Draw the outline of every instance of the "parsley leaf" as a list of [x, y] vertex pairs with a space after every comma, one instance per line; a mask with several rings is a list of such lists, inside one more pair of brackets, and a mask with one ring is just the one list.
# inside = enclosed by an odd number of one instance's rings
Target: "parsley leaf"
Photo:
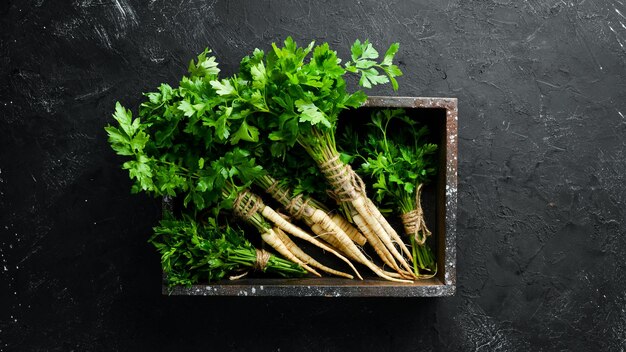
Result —
[[331, 124], [321, 111], [312, 103], [308, 103], [300, 99], [295, 101], [295, 104], [299, 112], [301, 113], [299, 121], [302, 122], [309, 122], [313, 125], [321, 124], [330, 129]]
[[220, 81], [216, 80], [210, 82], [211, 86], [215, 89], [217, 94], [221, 96], [229, 96], [236, 92], [234, 88], [229, 80], [223, 79], [225, 80]]

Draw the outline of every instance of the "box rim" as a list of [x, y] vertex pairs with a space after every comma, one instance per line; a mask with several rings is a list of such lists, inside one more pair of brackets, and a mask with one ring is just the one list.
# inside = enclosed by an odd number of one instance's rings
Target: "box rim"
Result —
[[[274, 279], [258, 279], [265, 280], [266, 284], [253, 285], [214, 283], [202, 285], [193, 285], [189, 287], [177, 286], [170, 288], [166, 285], [165, 276], [163, 276], [162, 289], [162, 295], [189, 296], [257, 296], [290, 297], [443, 297], [455, 295], [456, 289], [456, 233], [458, 144], [458, 99], [449, 97], [441, 98], [434, 97], [384, 96], [370, 96], [361, 107], [406, 108], [440, 108], [446, 110], [446, 171], [445, 194], [445, 221], [444, 278], [443, 282], [437, 278], [439, 284], [427, 285], [419, 285], [403, 284], [374, 286], [370, 285], [359, 285], [359, 281], [355, 281], [354, 285], [308, 285], [270, 284]], [[165, 209], [169, 204], [164, 204]]]

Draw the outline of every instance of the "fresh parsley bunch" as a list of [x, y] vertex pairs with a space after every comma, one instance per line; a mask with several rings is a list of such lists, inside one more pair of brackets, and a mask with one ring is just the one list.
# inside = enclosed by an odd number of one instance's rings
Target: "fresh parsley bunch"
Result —
[[[159, 196], [181, 196], [185, 208], [191, 204], [195, 210], [210, 208], [216, 217], [222, 210], [232, 210], [240, 219], [253, 225], [260, 233], [264, 240], [285, 257], [299, 264], [313, 274], [320, 275], [310, 265], [335, 275], [351, 278], [354, 276], [330, 268], [318, 262], [299, 249], [295, 243], [288, 238], [287, 233], [303, 239], [339, 257], [353, 267], [349, 261], [334, 250], [282, 218], [279, 214], [263, 203], [260, 197], [250, 191], [251, 184], [265, 175], [265, 171], [255, 160], [247, 149], [258, 139], [257, 129], [247, 123], [252, 111], [240, 108], [246, 103], [237, 100], [231, 101], [227, 99], [229, 83], [220, 84], [216, 79], [218, 71], [214, 58], [205, 56], [210, 52], [206, 51], [189, 64], [190, 76], [183, 77], [179, 87], [173, 88], [168, 85], [161, 85], [159, 91], [146, 94], [148, 101], [143, 103], [138, 117], [133, 119], [131, 112], [117, 103], [114, 117], [120, 127], [106, 126], [111, 145], [118, 154], [131, 157], [123, 166], [135, 182], [133, 191], [144, 191]], [[235, 85], [245, 85], [244, 81], [237, 81]]]
[[169, 286], [180, 285], [190, 285], [200, 282], [213, 282], [232, 275], [241, 275], [253, 271], [261, 271], [287, 277], [296, 277], [305, 275], [306, 271], [298, 265], [265, 252], [257, 250], [244, 236], [241, 230], [229, 225], [217, 226], [215, 219], [208, 219], [207, 224], [199, 224], [191, 216], [185, 216], [181, 219], [176, 219], [167, 214], [167, 218], [161, 221], [160, 225], [154, 228], [154, 233], [149, 242], [153, 244], [161, 255], [162, 266]]
[[380, 62], [376, 61], [379, 57], [378, 51], [368, 42], [356, 41], [351, 48], [351, 60], [344, 64], [326, 42], [316, 46], [312, 43], [305, 47], [299, 47], [291, 38], [287, 38], [282, 47], [272, 44], [272, 49], [266, 53], [258, 49], [242, 60], [239, 73], [229, 79], [214, 82], [214, 86], [226, 100], [226, 106], [237, 106], [237, 110], [257, 112], [252, 117], [253, 123], [269, 141], [271, 154], [277, 157], [283, 157], [297, 144], [302, 147], [322, 172], [329, 185], [330, 190], [350, 222], [354, 222], [385, 263], [407, 277], [411, 276], [412, 270], [401, 252], [410, 258], [411, 254], [395, 231], [367, 197], [364, 186], [358, 182], [358, 176], [341, 161], [336, 147], [335, 134], [341, 110], [362, 106], [367, 97], [362, 91], [347, 92], [344, 76], [348, 74], [356, 74], [360, 76], [359, 84], [365, 88], [389, 82], [397, 89], [396, 77], [403, 74], [392, 61], [400, 45], [392, 44]]

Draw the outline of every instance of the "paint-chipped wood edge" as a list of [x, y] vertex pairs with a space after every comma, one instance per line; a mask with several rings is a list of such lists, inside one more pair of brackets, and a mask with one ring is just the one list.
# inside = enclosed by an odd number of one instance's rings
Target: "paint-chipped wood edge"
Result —
[[[458, 102], [457, 98], [371, 96], [362, 107], [378, 108], [425, 108], [446, 109], [446, 116], [444, 136], [445, 140], [445, 174], [439, 174], [444, 178], [438, 193], [444, 197], [444, 216], [438, 217], [443, 220], [438, 224], [438, 262], [443, 265], [443, 270], [438, 277], [409, 284], [400, 284], [377, 280], [355, 281], [335, 278], [279, 279], [246, 279], [233, 282], [223, 282], [205, 285], [167, 287], [165, 277], [163, 278], [162, 294], [177, 296], [270, 296], [293, 297], [443, 297], [455, 295], [456, 289], [456, 223], [457, 201], [458, 129]], [[171, 209], [171, 200], [164, 199], [163, 209]]]

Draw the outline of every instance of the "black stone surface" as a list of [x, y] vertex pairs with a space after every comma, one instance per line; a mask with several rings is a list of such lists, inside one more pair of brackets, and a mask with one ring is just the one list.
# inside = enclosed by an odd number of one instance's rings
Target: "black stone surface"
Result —
[[[4, 0], [0, 5], [0, 347], [1, 351], [157, 351], [161, 350], [376, 351], [513, 351], [522, 350], [621, 351], [626, 344], [625, 224], [626, 126], [626, 7], [619, 1], [380, 1], [338, 2], [244, 1]], [[159, 215], [159, 201], [129, 194], [130, 182], [107, 145], [103, 130], [116, 100], [136, 108], [141, 94], [162, 82], [177, 83], [190, 58], [207, 46], [213, 48], [226, 72], [233, 72], [241, 56], [256, 47], [265, 48], [291, 34], [302, 43], [312, 39], [330, 42], [344, 58], [353, 39], [368, 38], [381, 47], [398, 40], [402, 45], [398, 58], [405, 73], [398, 95], [459, 97], [459, 186], [457, 294], [452, 298], [418, 299], [195, 297], [162, 297], [159, 257], [145, 241]], [[388, 89], [376, 89], [371, 94], [388, 95]]]

